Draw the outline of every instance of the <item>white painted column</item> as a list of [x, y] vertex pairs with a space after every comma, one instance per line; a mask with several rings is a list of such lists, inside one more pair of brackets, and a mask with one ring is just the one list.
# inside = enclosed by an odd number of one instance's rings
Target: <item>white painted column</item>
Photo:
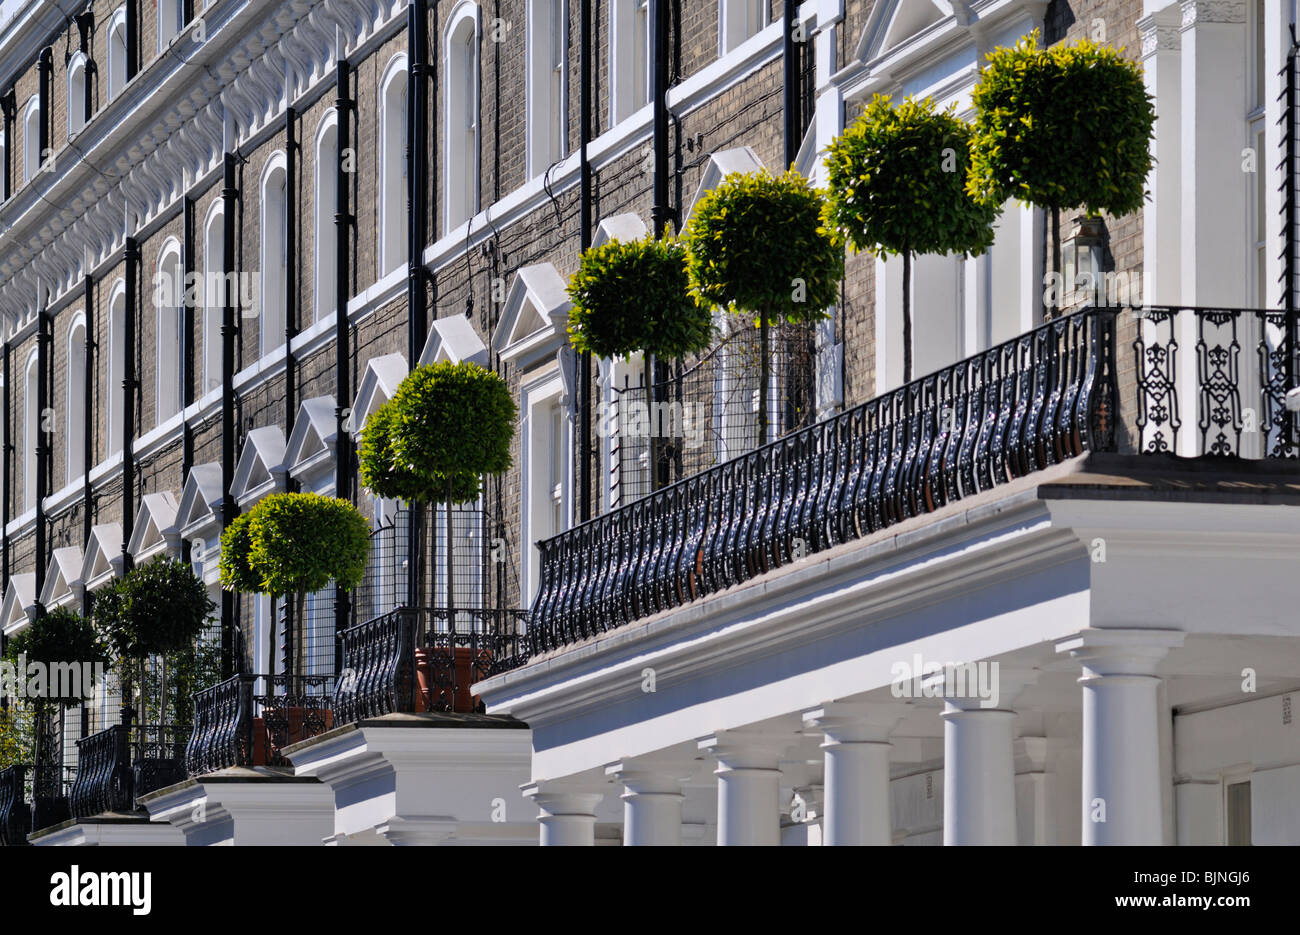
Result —
[[604, 793], [586, 788], [567, 788], [555, 783], [540, 783], [522, 786], [523, 795], [533, 800], [539, 809], [540, 846], [594, 846], [595, 838], [596, 809], [604, 797]]
[[804, 724], [823, 732], [824, 776], [823, 781], [825, 809], [823, 821], [823, 844], [829, 846], [874, 845], [889, 846], [892, 842], [890, 787], [890, 751], [889, 734], [902, 716], [907, 707], [899, 704], [833, 703], [805, 713]]
[[777, 846], [780, 841], [780, 753], [794, 738], [778, 740], [772, 736], [742, 731], [726, 731], [699, 741], [699, 748], [711, 754], [717, 760], [718, 799], [717, 840], [718, 846]]
[[948, 700], [942, 715], [944, 722], [944, 845], [1016, 845], [1015, 782], [1013, 739], [1015, 712], [1006, 709], [981, 707]]
[[1144, 77], [1148, 93], [1153, 97], [1157, 116], [1157, 130], [1149, 148], [1156, 162], [1148, 178], [1150, 199], [1144, 207], [1143, 230], [1143, 255], [1144, 277], [1141, 283], [1143, 302], [1147, 304], [1179, 304], [1183, 296], [1180, 276], [1181, 252], [1181, 116], [1180, 9], [1175, 5], [1138, 20]]
[[624, 820], [623, 841], [624, 846], [680, 846], [682, 842], [683, 779], [671, 772], [637, 768], [620, 763], [607, 767], [606, 774], [623, 785]]
[[1183, 644], [1181, 631], [1130, 629], [1090, 629], [1056, 643], [1058, 652], [1069, 652], [1082, 666], [1083, 747], [1082, 752], [1082, 843], [1086, 845], [1159, 845], [1163, 841], [1163, 817], [1158, 690], [1160, 679], [1153, 674], [1156, 666], [1169, 650]]

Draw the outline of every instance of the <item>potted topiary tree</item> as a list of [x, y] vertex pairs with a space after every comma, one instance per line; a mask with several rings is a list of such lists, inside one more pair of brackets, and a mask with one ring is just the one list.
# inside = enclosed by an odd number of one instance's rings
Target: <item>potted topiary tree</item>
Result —
[[753, 313], [759, 329], [759, 406], [756, 441], [760, 445], [769, 440], [768, 415], [770, 326], [783, 320], [795, 324], [806, 324], [827, 318], [826, 308], [835, 304], [844, 270], [843, 248], [834, 231], [825, 224], [823, 196], [801, 175], [793, 169], [777, 177], [766, 171], [729, 174], [695, 206], [684, 234], [693, 291], [705, 305]]
[[[709, 309], [691, 294], [686, 250], [676, 239], [648, 237], [632, 241], [613, 240], [584, 252], [567, 288], [572, 304], [569, 326], [570, 342], [576, 350], [610, 358], [642, 353], [647, 395], [662, 392], [653, 379], [654, 360], [680, 357], [706, 349], [712, 341], [713, 329]], [[651, 488], [658, 486], [660, 457], [656, 434], [650, 433]]]
[[895, 106], [888, 96], [876, 95], [858, 118], [831, 144], [826, 160], [830, 192], [829, 217], [854, 250], [869, 250], [881, 255], [901, 255], [903, 262], [903, 316], [904, 382], [912, 380], [914, 342], [911, 309], [911, 259], [917, 253], [980, 255], [992, 244], [1000, 202], [980, 201], [966, 192], [971, 128], [949, 111], [937, 111], [932, 100], [906, 100]]
[[[297, 697], [293, 682], [303, 662], [287, 610], [293, 601], [297, 620], [302, 620], [307, 595], [334, 583], [348, 591], [358, 586], [364, 575], [369, 548], [369, 528], [364, 518], [349, 501], [310, 493], [281, 493], [268, 496], [232, 522], [223, 533], [220, 566], [223, 587], [244, 593], [258, 593], [286, 600], [284, 664], [286, 694]], [[310, 714], [300, 698], [262, 711], [261, 725], [255, 725], [254, 763], [266, 762], [266, 722], [278, 723], [286, 736], [277, 739], [286, 744], [303, 739], [304, 725]], [[326, 730], [332, 724], [329, 711], [319, 712]]]
[[1139, 64], [1124, 58], [1119, 51], [1086, 40], [1040, 49], [1037, 30], [1010, 48], [999, 48], [990, 53], [971, 97], [976, 110], [967, 185], [969, 193], [985, 202], [1000, 204], [1009, 198], [1050, 209], [1053, 271], [1060, 273], [1060, 210], [1082, 206], [1090, 213], [1128, 214], [1141, 208], [1145, 195], [1145, 181], [1153, 165], [1150, 147], [1156, 113]]
[[[376, 496], [407, 500], [417, 510], [430, 503], [445, 505], [448, 532], [446, 597], [450, 635], [454, 646], [456, 629], [455, 616], [453, 505], [474, 500], [479, 494], [481, 476], [504, 472], [511, 464], [510, 448], [518, 412], [505, 381], [494, 372], [470, 362], [453, 363], [446, 361], [416, 368], [403, 380], [391, 401], [372, 414], [361, 432], [360, 469], [363, 482]], [[468, 690], [468, 653], [456, 652], [451, 663], [459, 670], [464, 665], [466, 678], [456, 680]], [[410, 572], [422, 588], [423, 576], [417, 568]], [[458, 708], [463, 698], [453, 701]]]

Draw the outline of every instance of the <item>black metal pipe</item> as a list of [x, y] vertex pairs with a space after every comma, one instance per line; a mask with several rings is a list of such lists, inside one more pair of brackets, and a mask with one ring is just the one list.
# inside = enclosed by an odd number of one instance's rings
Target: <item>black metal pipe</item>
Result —
[[[348, 156], [351, 138], [350, 68], [340, 49], [336, 72], [337, 159], [335, 178], [336, 193], [335, 318], [336, 412], [335, 496], [350, 501], [353, 497], [351, 479], [352, 474], [351, 443], [346, 427], [350, 421], [349, 336], [348, 301], [351, 291], [349, 266], [352, 220], [350, 214]], [[347, 590], [335, 586], [335, 672], [341, 671], [341, 643], [337, 636], [349, 625], [350, 605]]]
[[[669, 199], [669, 116], [667, 102], [669, 75], [669, 0], [650, 0], [653, 59], [652, 77], [653, 95], [653, 133], [652, 146], [654, 166], [652, 220], [655, 238], [663, 238], [672, 215]], [[668, 464], [665, 447], [652, 431], [650, 439], [651, 490], [666, 485]], [[647, 399], [659, 400], [667, 373], [665, 363], [646, 355], [644, 364]]]
[[5, 410], [3, 448], [3, 524], [2, 539], [4, 588], [7, 593], [10, 576], [11, 558], [10, 538], [8, 528], [12, 512], [12, 476], [11, 463], [13, 454], [11, 392], [12, 383], [11, 362], [11, 345], [6, 339], [3, 346], [3, 367], [4, 373], [3, 402]]
[[[182, 268], [181, 273], [182, 305], [180, 346], [181, 350], [181, 382], [182, 441], [181, 484], [187, 481], [194, 459], [194, 434], [185, 411], [194, 403], [194, 383], [195, 359], [194, 355], [195, 313], [192, 286], [196, 267], [195, 246], [195, 227], [196, 207], [193, 197], [186, 195], [182, 203]], [[193, 559], [190, 541], [182, 538], [181, 547], [182, 560], [187, 564]]]
[[798, 45], [795, 38], [797, 3], [787, 0], [783, 5], [784, 34], [783, 39], [783, 92], [784, 168], [788, 170], [795, 162], [800, 144], [799, 79]]
[[[223, 208], [222, 288], [223, 304], [221, 334], [222, 338], [222, 493], [220, 514], [223, 531], [237, 516], [237, 506], [229, 493], [235, 467], [235, 431], [234, 392], [235, 342], [238, 331], [235, 309], [235, 299], [230, 286], [236, 255], [236, 213], [239, 194], [236, 177], [238, 156], [229, 151], [224, 155], [222, 196]], [[222, 678], [230, 678], [236, 671], [235, 649], [236, 607], [234, 593], [223, 588], [221, 615], [222, 637]]]
[[130, 570], [132, 560], [127, 547], [132, 536], [135, 512], [135, 467], [133, 445], [135, 434], [135, 392], [137, 381], [135, 362], [136, 326], [139, 304], [138, 272], [140, 256], [138, 243], [134, 237], [127, 237], [124, 253], [126, 296], [126, 313], [124, 317], [124, 376], [121, 387], [123, 472], [122, 487], [122, 552], [124, 569]]
[[138, 0], [128, 0], [126, 7], [126, 77], [129, 82], [140, 71], [140, 33]]
[[[580, 90], [580, 245], [583, 252], [590, 248], [592, 241], [592, 173], [588, 152], [592, 129], [591, 74], [591, 0], [580, 0], [580, 45], [579, 52]], [[584, 522], [591, 518], [592, 498], [592, 469], [593, 449], [591, 425], [592, 417], [591, 385], [592, 377], [592, 363], [590, 351], [585, 351], [580, 354], [578, 380], [578, 395], [580, 414], [579, 522]]]
[[[423, 256], [425, 242], [424, 187], [427, 178], [422, 164], [425, 160], [427, 36], [427, 7], [424, 0], [413, 0], [408, 7], [408, 65], [406, 146], [408, 246], [408, 359], [412, 368], [416, 366], [428, 331]], [[407, 554], [415, 560], [408, 562], [408, 605], [415, 607], [423, 606], [423, 543], [424, 527], [422, 511], [412, 508], [407, 531]]]
[[88, 271], [84, 283], [84, 300], [86, 321], [84, 334], [83, 385], [83, 442], [82, 487], [83, 513], [82, 543], [88, 543], [91, 536], [93, 503], [90, 476], [90, 466], [94, 463], [93, 450], [93, 430], [95, 409], [93, 399], [95, 385], [93, 352], [94, 348], [94, 280]]
[[14, 164], [13, 141], [15, 137], [16, 107], [15, 91], [11, 88], [0, 99], [0, 110], [3, 114], [4, 132], [6, 143], [2, 170], [3, 174], [3, 190], [0, 194], [7, 198], [13, 194], [12, 180], [13, 176], [12, 168]]
[[[1297, 203], [1300, 193], [1296, 178], [1297, 160], [1300, 156], [1300, 141], [1298, 141], [1297, 87], [1300, 77], [1297, 73], [1297, 58], [1300, 48], [1296, 43], [1293, 26], [1292, 31], [1292, 44], [1287, 57], [1288, 76], [1286, 90], [1287, 108], [1285, 118], [1287, 124], [1286, 143], [1286, 170], [1284, 174], [1287, 188], [1286, 205], [1286, 283], [1284, 296], [1286, 328], [1286, 386], [1289, 391], [1298, 387], [1297, 358], [1300, 354], [1300, 311], [1297, 304], [1297, 252], [1300, 248], [1296, 241]], [[1285, 413], [1283, 445], [1288, 449], [1297, 442], [1296, 433], [1300, 415]], [[1261, 296], [1261, 305], [1266, 303]]]
[[[284, 336], [286, 348], [285, 385], [286, 439], [292, 435], [296, 413], [297, 367], [291, 343], [299, 331], [298, 272], [298, 229], [297, 206], [298, 177], [297, 140], [297, 112], [291, 105], [286, 111], [286, 222], [285, 329]], [[297, 488], [292, 478], [287, 478], [287, 489], [291, 491]], [[288, 613], [292, 614], [292, 602], [286, 601]]]
[[[46, 525], [45, 500], [48, 494], [48, 462], [51, 440], [48, 436], [54, 427], [48, 425], [47, 418], [49, 410], [49, 345], [51, 338], [48, 332], [49, 316], [45, 307], [40, 307], [37, 312], [37, 424], [35, 435], [36, 470], [35, 487], [35, 566], [37, 605], [38, 615], [43, 612], [39, 597], [44, 587], [48, 558], [47, 554], [48, 540]], [[31, 479], [25, 477], [24, 486]]]
[[38, 89], [39, 133], [39, 144], [38, 163], [43, 166], [51, 150], [52, 106], [52, 84], [53, 64], [52, 49], [47, 47], [40, 52], [38, 63], [39, 81]]

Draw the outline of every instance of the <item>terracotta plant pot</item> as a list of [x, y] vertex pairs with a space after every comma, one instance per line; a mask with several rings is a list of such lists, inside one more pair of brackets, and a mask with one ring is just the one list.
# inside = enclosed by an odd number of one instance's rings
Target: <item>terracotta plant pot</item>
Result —
[[[447, 648], [425, 648], [416, 649], [416, 666], [418, 689], [416, 699], [416, 712], [445, 709], [451, 688], [445, 684], [448, 680], [449, 652]], [[470, 687], [473, 681], [473, 668], [474, 650], [469, 647], [454, 647], [455, 671], [455, 692], [450, 709], [459, 713], [471, 713], [478, 709], [480, 698], [470, 694]], [[442, 679], [435, 679], [435, 670], [442, 672]]]
[[283, 746], [287, 746], [309, 738], [308, 731], [308, 717], [323, 713], [324, 719], [323, 730], [330, 730], [333, 725], [333, 718], [331, 709], [320, 712], [316, 709], [308, 709], [301, 706], [292, 706], [286, 709], [266, 708], [262, 717], [253, 718], [253, 766], [266, 766], [278, 751], [273, 747], [266, 721], [268, 715], [277, 721], [287, 718], [287, 731]]

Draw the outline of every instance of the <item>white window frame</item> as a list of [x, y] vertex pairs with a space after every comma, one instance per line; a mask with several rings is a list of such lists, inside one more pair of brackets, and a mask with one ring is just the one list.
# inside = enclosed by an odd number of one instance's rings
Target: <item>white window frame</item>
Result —
[[[266, 162], [259, 183], [260, 208], [259, 221], [259, 246], [261, 286], [258, 298], [259, 313], [260, 355], [264, 357], [284, 345], [287, 316], [287, 307], [285, 293], [288, 267], [287, 244], [288, 199], [289, 185], [286, 157], [284, 151], [276, 151]], [[283, 196], [278, 205], [271, 202], [273, 194], [271, 188], [275, 183], [277, 176], [283, 178]], [[277, 238], [267, 236], [271, 225], [284, 235]], [[278, 261], [274, 253], [278, 246], [280, 251]]]
[[[522, 465], [521, 470], [521, 592], [526, 606], [530, 606], [536, 594], [540, 578], [540, 554], [535, 544], [538, 539], [561, 532], [568, 527], [567, 518], [572, 515], [572, 445], [573, 427], [571, 414], [564, 402], [565, 390], [563, 375], [556, 369], [521, 387], [521, 411], [523, 415], [521, 430]], [[550, 475], [553, 452], [557, 446], [562, 453], [560, 491], [560, 514], [563, 520], [562, 528], [547, 532], [541, 528], [539, 510], [550, 510], [554, 508], [548, 493], [545, 505], [535, 502], [539, 491], [534, 489], [539, 465]], [[551, 439], [550, 411], [557, 403], [561, 409], [561, 439]]]
[[[320, 120], [315, 137], [315, 158], [316, 170], [314, 206], [315, 210], [314, 265], [314, 285], [313, 289], [314, 321], [319, 321], [337, 310], [335, 272], [335, 258], [337, 242], [337, 233], [334, 216], [337, 211], [337, 193], [335, 189], [335, 169], [339, 157], [338, 118], [336, 110], [331, 110]], [[327, 138], [332, 131], [334, 140], [332, 154], [326, 152]]]
[[[563, 10], [563, 0], [529, 0], [526, 52], [528, 80], [526, 84], [528, 137], [527, 170], [529, 177], [535, 177], [563, 158], [567, 151], [568, 45], [567, 17]], [[557, 5], [561, 10], [559, 17], [554, 16]]]
[[[479, 153], [481, 148], [480, 99], [481, 56], [479, 46], [481, 36], [479, 6], [470, 0], [463, 0], [453, 9], [444, 33], [444, 121], [444, 221], [444, 236], [471, 219], [478, 211], [480, 179]], [[458, 123], [463, 133], [451, 132]], [[467, 60], [463, 47], [470, 46]], [[465, 155], [472, 152], [472, 159]]]
[[[125, 316], [130, 310], [126, 308], [126, 288], [124, 280], [119, 279], [112, 288], [108, 305], [107, 334], [105, 410], [106, 420], [106, 454], [109, 459], [122, 452], [125, 424], [121, 407], [120, 385], [125, 377], [126, 348], [125, 343]], [[122, 304], [122, 319], [115, 322], [119, 300]]]
[[83, 52], [77, 51], [69, 61], [67, 76], [67, 117], [69, 138], [73, 137], [87, 125], [90, 117], [86, 105], [87, 58]]
[[39, 369], [38, 352], [34, 350], [29, 353], [24, 369], [23, 436], [23, 513], [32, 510], [36, 505], [36, 476], [39, 466], [35, 451], [41, 424], [41, 413], [39, 409]]
[[107, 99], [111, 101], [120, 94], [129, 80], [127, 62], [128, 45], [126, 31], [127, 23], [126, 8], [123, 6], [114, 11], [110, 18], [106, 33], [107, 39], [107, 61], [106, 78]]
[[650, 103], [650, 71], [651, 67], [650, 40], [652, 25], [650, 21], [650, 0], [611, 0], [610, 46], [612, 50], [610, 66], [610, 119], [612, 124], [617, 124]]
[[719, 55], [724, 56], [733, 51], [744, 42], [756, 35], [769, 24], [770, 12], [767, 0], [719, 0]]
[[[89, 469], [89, 460], [84, 446], [85, 422], [88, 414], [84, 405], [86, 339], [88, 332], [87, 320], [85, 312], [77, 312], [73, 317], [68, 333], [66, 395], [65, 409], [66, 413], [65, 425], [67, 434], [65, 476], [65, 483], [71, 484]], [[80, 359], [78, 367], [73, 365], [78, 355]], [[80, 330], [80, 341], [76, 340]]]
[[405, 156], [409, 78], [406, 54], [400, 53], [391, 58], [385, 68], [379, 89], [379, 216], [377, 253], [378, 271], [377, 279], [381, 280], [408, 261], [405, 223], [409, 183]]
[[200, 397], [219, 388], [221, 384], [222, 360], [221, 328], [224, 311], [224, 206], [218, 198], [211, 206], [204, 221], [204, 278], [201, 292], [203, 303], [203, 382]]
[[[165, 271], [169, 277], [167, 295], [160, 297], [169, 300], [179, 295], [181, 301], [174, 304], [167, 301], [157, 302], [155, 338], [155, 406], [156, 424], [160, 425], [181, 412], [183, 398], [180, 361], [183, 350], [181, 342], [183, 328], [181, 319], [184, 311], [184, 267], [180, 242], [175, 238], [168, 238], [159, 253], [155, 273], [155, 301]], [[169, 327], [174, 329], [169, 342], [167, 332], [169, 325], [166, 320], [169, 315], [173, 318]], [[174, 275], [168, 269], [169, 264], [174, 264]]]
[[23, 183], [26, 184], [32, 181], [40, 170], [42, 155], [40, 151], [40, 116], [39, 95], [33, 95], [24, 107], [22, 123], [23, 131]]
[[[182, 31], [183, 0], [157, 0], [157, 41], [158, 51], [160, 55], [167, 49], [170, 43]], [[170, 12], [170, 17], [165, 14]]]

